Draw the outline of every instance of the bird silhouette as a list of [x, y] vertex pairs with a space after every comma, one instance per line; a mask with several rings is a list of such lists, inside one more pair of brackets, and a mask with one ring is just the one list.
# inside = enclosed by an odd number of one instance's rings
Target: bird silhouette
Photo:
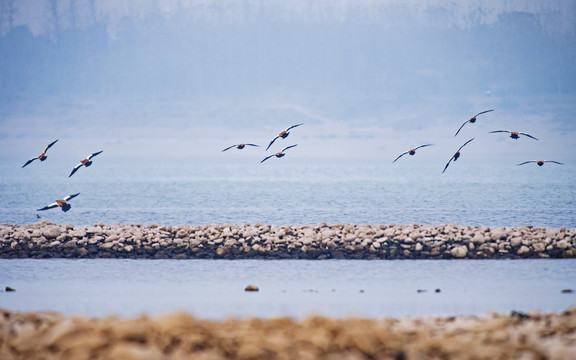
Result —
[[260, 163], [262, 163], [270, 158], [276, 156], [274, 157], [280, 158], [286, 155], [284, 153], [286, 150], [294, 147], [298, 145], [296, 144], [294, 145], [293, 145], [286, 147], [279, 152], [278, 152], [274, 154], [269, 155], [263, 159]]
[[38, 159], [41, 161], [45, 161], [47, 157], [46, 153], [48, 149], [54, 145], [54, 144], [59, 140], [57, 139], [45, 147], [44, 151], [38, 156], [36, 157], [30, 158], [22, 167], [22, 168], [28, 165], [35, 160]]
[[541, 166], [545, 165], [543, 164], [548, 162], [557, 164], [561, 165], [565, 165], [563, 163], [551, 160], [529, 160], [531, 161], [527, 161], [517, 164], [517, 166], [518, 166], [530, 163], [535, 163], [539, 166]]
[[70, 177], [80, 168], [83, 166], [88, 167], [92, 164], [92, 160], [91, 159], [95, 156], [103, 152], [104, 151], [99, 151], [95, 153], [93, 153], [86, 158], [80, 161], [80, 163], [74, 167], [69, 176]]
[[517, 132], [506, 130], [494, 130], [496, 131], [491, 131], [488, 133], [498, 133], [502, 132], [509, 133], [511, 138], [516, 139], [517, 139], [522, 135], [526, 136], [535, 140], [539, 140], [533, 136], [523, 132]]
[[245, 148], [245, 146], [250, 146], [259, 147], [259, 145], [253, 144], [246, 144], [240, 143], [242, 144], [238, 144], [232, 145], [222, 150], [222, 152], [226, 151], [234, 147], [235, 147], [240, 150]]
[[473, 138], [472, 138], [462, 145], [458, 150], [450, 159], [446, 165], [442, 173], [444, 173], [452, 160], [455, 161], [460, 157], [460, 153], [461, 149], [473, 140], [475, 139]]
[[417, 149], [424, 147], [430, 146], [434, 144], [422, 144], [424, 145], [420, 145], [399, 155], [393, 162], [393, 163], [397, 161], [398, 159], [407, 154], [412, 155], [414, 155]]
[[494, 109], [490, 109], [490, 110], [483, 111], [479, 113], [478, 113], [468, 120], [464, 122], [455, 134], [456, 137], [460, 131], [467, 123], [471, 123], [471, 124], [475, 123], [477, 119], [476, 117], [482, 114], [494, 111]]
[[293, 125], [287, 128], [278, 134], [269, 144], [266, 149], [266, 152], [270, 147], [278, 138], [282, 138], [283, 139], [287, 137], [290, 133], [289, 131], [294, 128], [300, 126], [304, 124], [302, 123], [294, 125]]
[[81, 193], [75, 193], [77, 194], [70, 195], [62, 199], [57, 200], [53, 203], [42, 208], [37, 210], [37, 211], [41, 211], [50, 209], [58, 207], [61, 207], [62, 211], [66, 212], [66, 211], [70, 210], [71, 206], [68, 202], [70, 200], [79, 195]]

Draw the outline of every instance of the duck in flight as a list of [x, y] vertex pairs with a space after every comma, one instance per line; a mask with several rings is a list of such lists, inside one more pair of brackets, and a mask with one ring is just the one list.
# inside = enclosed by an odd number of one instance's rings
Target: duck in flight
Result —
[[238, 144], [232, 145], [222, 150], [222, 152], [226, 151], [234, 147], [235, 147], [240, 150], [245, 148], [245, 146], [250, 146], [259, 147], [259, 145], [253, 144], [246, 144], [240, 143], [242, 144]]
[[444, 173], [452, 160], [456, 161], [460, 156], [460, 153], [461, 149], [473, 140], [475, 139], [473, 138], [472, 138], [462, 145], [458, 150], [450, 159], [446, 165], [442, 173]]
[[495, 131], [490, 131], [490, 133], [497, 133], [502, 132], [509, 133], [511, 138], [513, 139], [517, 139], [522, 135], [529, 137], [535, 140], [539, 140], [533, 136], [526, 133], [521, 132], [517, 132], [506, 130], [497, 130]]
[[62, 199], [57, 200], [53, 203], [42, 208], [37, 210], [37, 211], [41, 211], [50, 209], [58, 207], [61, 207], [62, 211], [66, 212], [66, 211], [70, 210], [71, 206], [68, 202], [70, 200], [79, 195], [81, 193], [75, 193], [77, 194], [70, 195]]
[[284, 153], [286, 150], [294, 147], [298, 145], [296, 144], [294, 145], [293, 145], [286, 147], [279, 152], [278, 152], [274, 154], [269, 155], [262, 160], [261, 163], [262, 163], [272, 157], [275, 156], [278, 158], [285, 156], [285, 153]]
[[424, 147], [430, 146], [434, 144], [422, 144], [424, 145], [420, 145], [399, 155], [393, 162], [393, 163], [397, 161], [398, 159], [407, 154], [412, 155], [414, 155], [417, 149]]
[[561, 165], [565, 165], [563, 163], [551, 160], [529, 160], [531, 161], [527, 161], [517, 164], [517, 166], [518, 166], [530, 163], [535, 163], [539, 166], [541, 166], [545, 165], [543, 164], [548, 162], [557, 164]]
[[99, 151], [95, 153], [93, 153], [86, 158], [80, 161], [80, 163], [74, 167], [72, 171], [69, 176], [70, 177], [80, 168], [83, 166], [88, 167], [92, 164], [92, 160], [91, 159], [95, 156], [103, 152], [104, 151]]
[[490, 109], [490, 110], [483, 111], [475, 115], [471, 118], [462, 124], [461, 126], [456, 133], [455, 136], [457, 136], [460, 131], [467, 123], [471, 123], [472, 124], [476, 122], [476, 117], [482, 114], [494, 111], [494, 109]]
[[39, 156], [29, 159], [22, 167], [22, 168], [26, 166], [35, 160], [38, 159], [41, 161], [42, 161], [46, 160], [47, 156], [46, 154], [47, 150], [55, 144], [58, 140], [58, 139], [47, 145], [43, 152]]
[[301, 125], [303, 125], [303, 123], [298, 124], [294, 125], [293, 125], [287, 128], [281, 132], [271, 141], [266, 149], [266, 152], [270, 147], [278, 138], [282, 138], [283, 139], [287, 137], [290, 133], [289, 131], [292, 129]]

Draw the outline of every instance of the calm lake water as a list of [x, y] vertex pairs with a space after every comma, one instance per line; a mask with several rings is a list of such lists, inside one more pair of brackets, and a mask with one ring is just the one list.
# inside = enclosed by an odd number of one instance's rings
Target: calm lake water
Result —
[[[45, 220], [62, 224], [129, 223], [178, 225], [183, 224], [259, 223], [275, 225], [288, 224], [346, 223], [361, 224], [431, 224], [452, 223], [462, 225], [576, 227], [576, 167], [545, 164], [542, 168], [532, 164], [518, 167], [513, 163], [480, 162], [475, 158], [452, 164], [445, 174], [441, 174], [445, 161], [419, 162], [417, 158], [407, 158], [394, 164], [387, 162], [304, 161], [287, 157], [262, 164], [240, 160], [212, 162], [185, 162], [153, 161], [141, 163], [119, 163], [102, 157], [89, 168], [82, 168], [72, 177], [68, 179], [69, 165], [49, 161], [22, 169], [19, 164], [0, 164], [0, 222], [26, 224], [38, 221], [37, 213]], [[81, 195], [71, 201], [72, 209], [66, 213], [56, 209], [40, 212], [35, 210], [78, 191]]]
[[[14, 287], [17, 292], [0, 292], [0, 307], [12, 310], [53, 310], [68, 314], [136, 316], [142, 314], [152, 315], [182, 310], [203, 318], [292, 316], [297, 318], [312, 314], [338, 316], [359, 315], [369, 317], [399, 317], [403, 316], [483, 314], [490, 311], [502, 312], [539, 310], [546, 311], [561, 311], [576, 303], [576, 294], [561, 293], [563, 289], [576, 289], [576, 260], [453, 260], [379, 261], [345, 260], [309, 261], [297, 260], [130, 260], [108, 259], [76, 260], [0, 260], [0, 285]], [[245, 292], [244, 288], [249, 284], [258, 285], [260, 292]]]
[[[331, 223], [402, 224], [409, 223], [430, 224], [453, 223], [462, 225], [576, 227], [576, 168], [569, 166], [524, 166], [460, 161], [441, 174], [444, 163], [410, 162], [411, 157], [392, 165], [388, 162], [305, 162], [287, 157], [275, 162], [185, 162], [117, 163], [103, 160], [69, 178], [69, 165], [52, 161], [21, 169], [19, 164], [0, 164], [0, 222], [26, 224], [42, 219], [61, 224], [129, 223], [178, 225], [185, 224], [199, 225], [228, 223], [301, 224]], [[134, 316], [142, 313], [153, 314], [182, 310], [207, 318], [284, 315], [298, 317], [313, 313], [337, 316], [356, 314], [370, 317], [395, 316], [480, 314], [490, 311], [561, 311], [576, 302], [576, 295], [560, 293], [564, 288], [576, 289], [576, 260], [468, 261], [331, 261], [117, 260], [55, 260], [0, 260], [0, 287], [13, 286], [17, 292], [0, 292], [0, 307], [16, 310], [54, 310], [69, 314]], [[71, 201], [72, 209], [66, 213], [56, 209], [37, 213], [37, 209], [67, 195], [79, 192], [79, 196]], [[260, 292], [248, 293], [243, 290], [249, 283], [259, 286]]]

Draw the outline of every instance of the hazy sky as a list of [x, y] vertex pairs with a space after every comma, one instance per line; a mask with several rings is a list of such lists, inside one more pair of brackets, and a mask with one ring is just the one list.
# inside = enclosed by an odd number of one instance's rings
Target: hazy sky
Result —
[[[576, 163], [576, 1], [374, 1], [344, 0], [304, 1], [66, 0], [1, 0], [0, 44], [2, 67], [0, 71], [0, 158], [17, 164], [40, 152], [46, 144], [57, 138], [62, 157], [78, 158], [103, 148], [109, 157], [121, 160], [130, 156], [203, 159], [263, 157], [264, 150], [220, 153], [223, 148], [238, 142], [253, 142], [264, 146], [282, 129], [296, 123], [306, 123], [272, 149], [298, 142], [299, 146], [292, 157], [317, 159], [346, 158], [391, 161], [400, 153], [424, 142], [436, 144], [421, 160], [437, 157], [448, 158], [467, 138], [478, 137], [473, 151], [477, 157], [518, 161], [547, 158]], [[515, 142], [502, 134], [487, 134], [496, 128], [524, 131], [541, 139], [537, 142], [523, 138]], [[481, 116], [475, 124], [467, 124], [455, 139], [454, 132], [473, 114], [493, 107], [496, 111]]]

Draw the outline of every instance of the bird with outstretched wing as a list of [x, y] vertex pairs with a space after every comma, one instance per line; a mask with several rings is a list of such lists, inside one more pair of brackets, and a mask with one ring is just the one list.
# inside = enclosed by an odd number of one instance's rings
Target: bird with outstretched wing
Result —
[[448, 167], [452, 160], [455, 161], [460, 157], [460, 153], [461, 149], [473, 140], [474, 140], [474, 137], [463, 144], [457, 151], [450, 159], [446, 165], [442, 173], [444, 173]]
[[54, 141], [46, 146], [44, 150], [40, 155], [29, 159], [22, 167], [23, 168], [30, 164], [31, 163], [35, 160], [38, 159], [41, 161], [42, 161], [46, 160], [47, 156], [46, 153], [50, 147], [52, 147], [58, 140], [58, 139]]
[[286, 147], [279, 152], [269, 155], [263, 159], [260, 163], [262, 163], [270, 158], [276, 156], [274, 157], [280, 158], [284, 156], [285, 156], [285, 151], [298, 145], [296, 144]]
[[294, 125], [293, 125], [287, 128], [278, 134], [269, 144], [266, 149], [266, 152], [270, 147], [278, 138], [282, 138], [283, 139], [287, 137], [290, 133], [289, 131], [294, 128], [300, 126], [304, 124], [302, 123]]
[[478, 113], [468, 120], [464, 122], [455, 134], [454, 136], [457, 136], [461, 129], [468, 123], [475, 123], [477, 119], [477, 116], [493, 111], [494, 111], [494, 109], [490, 109], [490, 110], [483, 111]]
[[80, 194], [81, 193], [75, 193], [77, 194], [70, 195], [66, 197], [63, 199], [56, 200], [55, 202], [37, 210], [38, 211], [42, 211], [52, 209], [57, 207], [61, 207], [62, 211], [66, 212], [67, 211], [72, 207], [70, 206], [72, 205], [68, 204], [68, 201], [74, 198]]
[[506, 130], [494, 130], [496, 131], [491, 131], [488, 133], [500, 133], [502, 132], [509, 133], [511, 138], [516, 139], [517, 139], [521, 136], [520, 135], [526, 136], [535, 140], [539, 140], [537, 138], [529, 134], [522, 132], [518, 132]]
[[223, 152], [235, 147], [240, 150], [245, 148], [245, 146], [248, 146], [259, 147], [259, 145], [247, 143], [246, 144], [242, 143], [240, 144], [235, 144], [228, 147], [222, 150], [222, 152]]
[[93, 153], [86, 158], [80, 161], [80, 163], [75, 166], [69, 176], [70, 177], [80, 168], [83, 166], [88, 167], [92, 164], [92, 160], [91, 159], [96, 156], [103, 152], [104, 151], [99, 151], [94, 153]]
[[393, 163], [395, 162], [403, 156], [409, 154], [409, 155], [413, 155], [415, 154], [417, 149], [424, 147], [430, 146], [434, 144], [422, 144], [424, 145], [420, 145], [410, 150], [406, 151], [398, 156], [393, 162]]
[[565, 165], [562, 163], [557, 161], [551, 160], [529, 160], [531, 161], [527, 161], [517, 164], [517, 166], [518, 166], [530, 163], [535, 163], [539, 166], [542, 166], [545, 165], [543, 164], [548, 162], [557, 164], [561, 165]]

